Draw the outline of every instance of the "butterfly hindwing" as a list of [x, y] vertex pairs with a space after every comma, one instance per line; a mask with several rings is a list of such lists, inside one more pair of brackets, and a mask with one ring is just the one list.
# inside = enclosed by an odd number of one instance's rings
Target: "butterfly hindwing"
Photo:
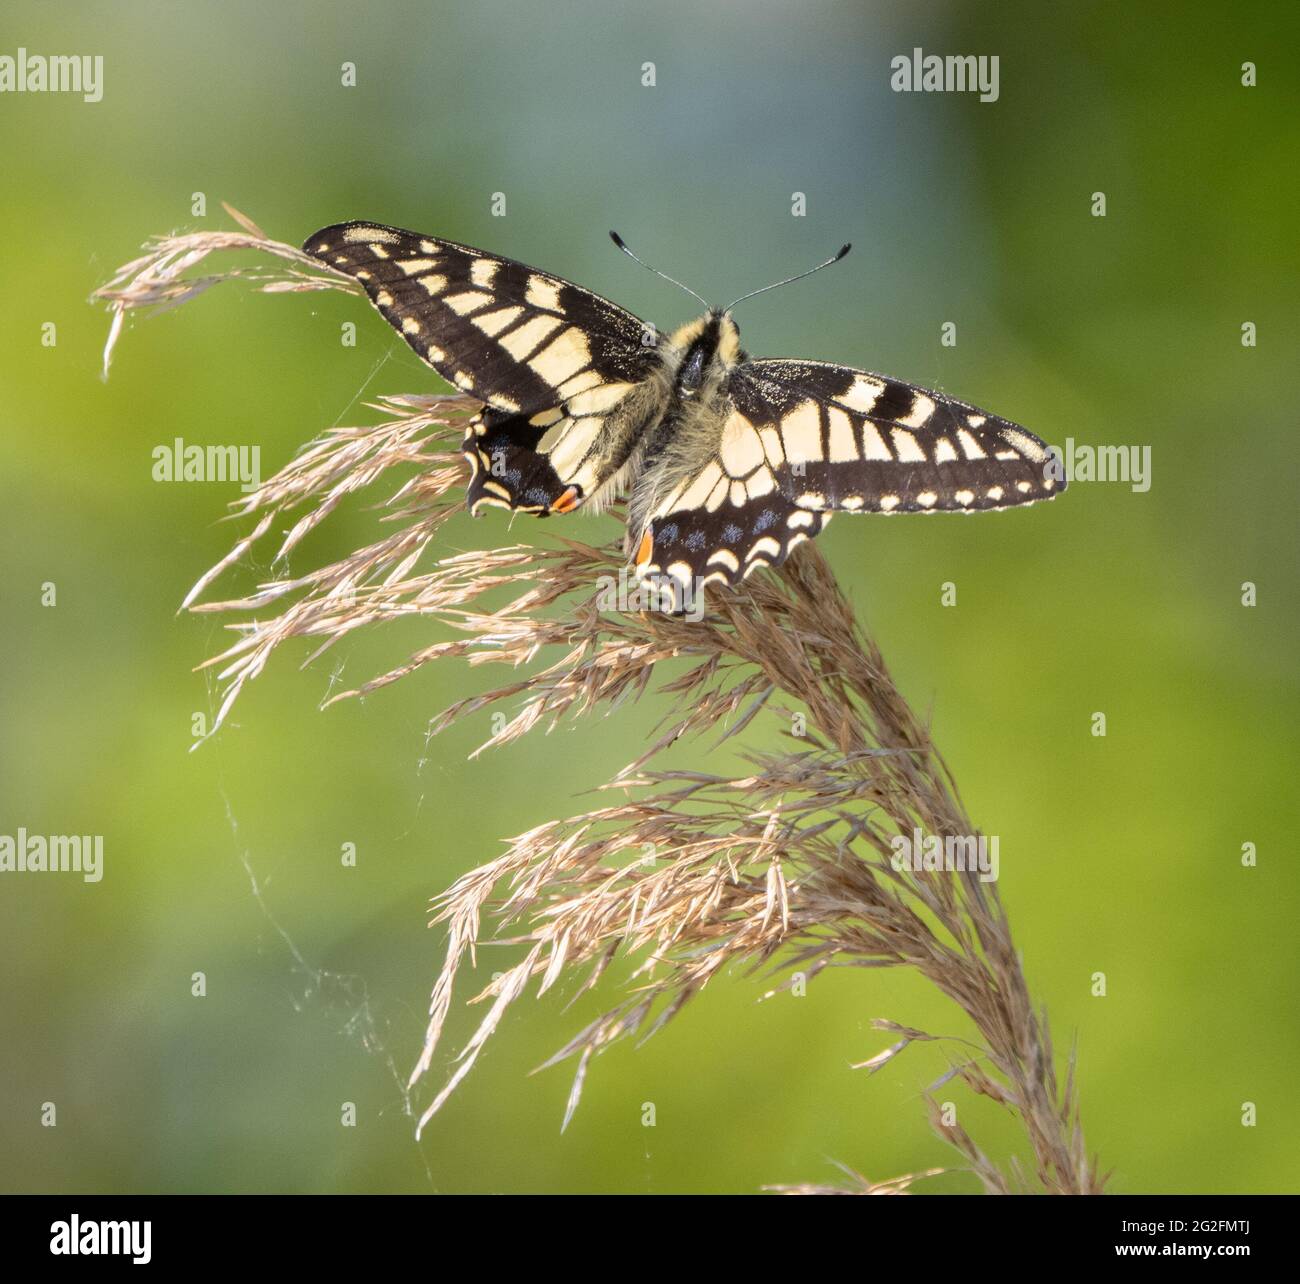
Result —
[[486, 407], [470, 424], [462, 449], [472, 469], [468, 497], [471, 512], [488, 505], [543, 515], [568, 512], [586, 503], [598, 508], [612, 498], [645, 426], [662, 412], [663, 393], [654, 380], [635, 384], [612, 382], [571, 397], [562, 405], [533, 415], [515, 414]]
[[752, 486], [774, 484], [800, 507], [813, 511], [892, 512], [977, 511], [1002, 508], [1050, 498], [1066, 485], [1047, 468], [1049, 457], [1045, 444], [1024, 428], [942, 394], [886, 377], [832, 364], [776, 359], [750, 361], [736, 368], [728, 388], [734, 410], [723, 429], [719, 455]]
[[571, 504], [567, 486], [546, 457], [537, 448], [547, 429], [530, 423], [528, 417], [485, 408], [471, 423], [463, 445], [463, 452], [471, 467], [471, 475], [467, 491], [467, 504], [474, 515], [485, 505], [540, 514], [567, 511]]
[[678, 506], [653, 517], [641, 541], [636, 560], [638, 578], [657, 585], [671, 597], [672, 608], [681, 612], [693, 605], [695, 592], [716, 581], [732, 587], [760, 566], [778, 566], [795, 546], [819, 533], [829, 521], [832, 514], [802, 510], [776, 490], [734, 504], [728, 499], [711, 510], [706, 506]]
[[307, 239], [303, 249], [329, 266], [358, 280], [375, 306], [420, 357], [456, 387], [485, 403], [486, 409], [470, 429], [464, 448], [472, 469], [471, 504], [485, 503], [534, 512], [568, 512], [601, 488], [618, 471], [631, 447], [623, 440], [637, 428], [636, 417], [648, 412], [645, 383], [656, 363], [653, 335], [636, 317], [595, 294], [558, 277], [452, 242], [382, 225], [351, 222], [324, 228]]

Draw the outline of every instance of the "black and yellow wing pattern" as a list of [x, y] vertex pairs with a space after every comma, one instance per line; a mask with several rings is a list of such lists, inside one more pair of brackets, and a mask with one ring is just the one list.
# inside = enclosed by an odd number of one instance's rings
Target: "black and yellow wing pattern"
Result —
[[722, 451], [738, 462], [755, 461], [754, 437], [762, 450], [762, 464], [772, 468], [779, 487], [805, 510], [894, 513], [1001, 509], [1049, 498], [1063, 487], [1046, 469], [1049, 457], [1045, 444], [1027, 429], [946, 395], [891, 378], [838, 365], [798, 360], [753, 360], [738, 367], [728, 388], [735, 410], [723, 433]]
[[471, 423], [462, 448], [472, 471], [467, 496], [472, 511], [488, 505], [543, 515], [599, 507], [620, 494], [630, 495], [628, 544], [638, 575], [667, 589], [679, 610], [707, 583], [736, 584], [760, 566], [778, 566], [800, 542], [816, 535], [835, 513], [979, 512], [1029, 504], [1065, 490], [1065, 481], [1042, 440], [1018, 425], [941, 393], [892, 378], [835, 364], [793, 359], [751, 359], [742, 351], [730, 310], [716, 309], [662, 338], [633, 314], [564, 279], [464, 245], [380, 224], [348, 221], [325, 228], [306, 239], [305, 252], [359, 282], [382, 315], [426, 363], [484, 407]]
[[835, 512], [869, 513], [976, 512], [1034, 503], [1065, 489], [1065, 482], [1048, 467], [1050, 456], [1044, 442], [1024, 428], [953, 398], [889, 377], [832, 364], [786, 359], [747, 360], [732, 369], [716, 448], [705, 464], [657, 501], [642, 549], [642, 576], [671, 581], [676, 592], [703, 581], [733, 585], [762, 565], [778, 566], [799, 542], [817, 535]]
[[465, 453], [473, 471], [468, 496], [472, 510], [484, 504], [539, 513], [571, 511], [602, 488], [625, 462], [636, 430], [648, 412], [646, 379], [656, 364], [655, 337], [635, 316], [582, 287], [511, 260], [449, 241], [375, 223], [346, 222], [321, 229], [306, 239], [303, 251], [360, 282], [373, 304], [419, 356], [456, 387], [485, 404], [466, 438]]

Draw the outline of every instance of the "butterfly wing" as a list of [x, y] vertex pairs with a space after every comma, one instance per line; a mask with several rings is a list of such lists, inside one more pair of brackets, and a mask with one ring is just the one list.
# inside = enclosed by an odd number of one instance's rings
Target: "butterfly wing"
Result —
[[485, 503], [540, 513], [571, 511], [602, 488], [624, 463], [651, 407], [646, 382], [656, 363], [654, 332], [628, 312], [577, 285], [510, 260], [446, 240], [378, 224], [351, 222], [326, 227], [306, 239], [304, 251], [332, 268], [358, 280], [377, 309], [424, 361], [457, 387], [486, 405], [471, 427], [464, 448], [473, 473], [469, 494], [472, 509]]
[[754, 360], [735, 367], [728, 385], [728, 403], [717, 426], [717, 441], [703, 465], [678, 481], [653, 506], [635, 558], [639, 573], [685, 601], [696, 587], [716, 580], [734, 585], [761, 565], [779, 565], [799, 542], [817, 535], [835, 511], [880, 513], [990, 510], [1052, 498], [1066, 483], [1049, 471], [1046, 445], [1022, 427], [939, 393], [890, 378], [836, 365], [796, 360]]
[[[728, 496], [713, 504], [690, 495], [666, 506], [652, 518], [641, 538], [634, 562], [638, 579], [655, 585], [667, 610], [679, 613], [693, 608], [697, 592], [714, 581], [733, 586], [760, 566], [778, 566], [799, 543], [820, 533], [833, 514], [802, 510], [776, 489], [734, 504]], [[712, 476], [711, 468], [701, 475], [706, 483]]]
[[728, 388], [734, 409], [723, 431], [721, 455], [739, 465], [770, 471], [777, 487], [808, 511], [896, 512], [975, 511], [1006, 508], [1052, 498], [1066, 484], [1047, 467], [1050, 457], [1044, 442], [1021, 426], [943, 394], [888, 377], [833, 364], [787, 360], [755, 360], [737, 367]]

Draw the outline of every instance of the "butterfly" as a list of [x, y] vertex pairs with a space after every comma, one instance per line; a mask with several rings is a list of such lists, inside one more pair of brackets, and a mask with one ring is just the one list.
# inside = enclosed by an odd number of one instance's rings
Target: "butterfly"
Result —
[[715, 309], [665, 335], [615, 304], [567, 280], [469, 246], [381, 224], [346, 222], [321, 229], [306, 240], [303, 252], [358, 281], [381, 314], [437, 373], [483, 405], [468, 427], [462, 450], [472, 470], [466, 499], [473, 513], [489, 505], [540, 516], [606, 508], [614, 499], [627, 498], [625, 549], [641, 582], [653, 587], [668, 610], [686, 611], [708, 583], [734, 585], [761, 566], [778, 566], [799, 543], [820, 533], [834, 513], [978, 512], [1050, 499], [1066, 485], [1044, 443], [1026, 429], [942, 393], [848, 366], [800, 359], [752, 358], [742, 349], [731, 308]]

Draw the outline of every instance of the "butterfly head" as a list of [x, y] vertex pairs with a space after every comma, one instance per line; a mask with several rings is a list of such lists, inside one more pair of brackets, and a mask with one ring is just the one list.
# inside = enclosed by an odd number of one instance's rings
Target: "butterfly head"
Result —
[[703, 316], [681, 327], [670, 336], [669, 345], [678, 358], [675, 380], [676, 391], [684, 398], [698, 397], [721, 378], [727, 369], [741, 359], [738, 328], [728, 312], [714, 309]]

